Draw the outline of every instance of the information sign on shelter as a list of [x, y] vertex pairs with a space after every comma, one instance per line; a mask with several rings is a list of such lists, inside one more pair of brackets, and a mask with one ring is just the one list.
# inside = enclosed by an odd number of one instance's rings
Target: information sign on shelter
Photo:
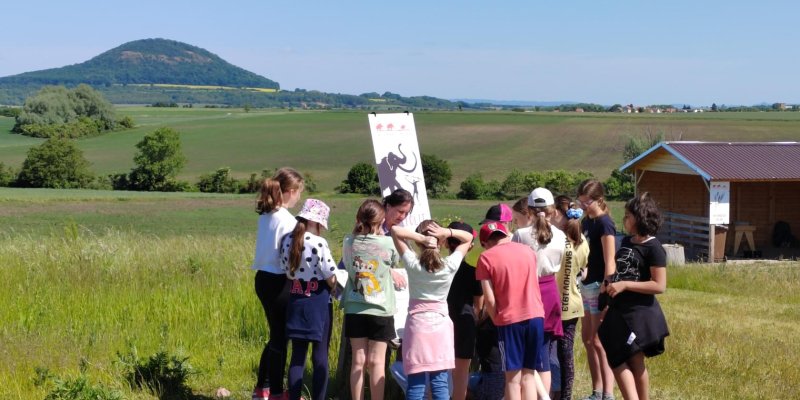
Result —
[[424, 220], [430, 219], [430, 213], [422, 167], [421, 156], [417, 139], [413, 114], [408, 113], [377, 114], [373, 113], [368, 115], [375, 156], [376, 167], [379, 178], [382, 196], [384, 197], [401, 188], [409, 191], [413, 196], [415, 205], [412, 211], [401, 225], [408, 227], [415, 227]]
[[712, 181], [710, 184], [710, 205], [709, 214], [710, 224], [729, 224], [730, 216], [730, 182], [726, 181]]

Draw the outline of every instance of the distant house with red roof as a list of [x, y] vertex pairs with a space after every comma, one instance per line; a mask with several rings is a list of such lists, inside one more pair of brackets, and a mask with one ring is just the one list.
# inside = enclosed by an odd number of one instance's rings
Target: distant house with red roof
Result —
[[[725, 225], [730, 229], [716, 240], [726, 238], [724, 250], [727, 257], [736, 257], [748, 251], [763, 252], [764, 256], [800, 257], [797, 240], [773, 244], [774, 230], [777, 224], [789, 228], [794, 237], [800, 237], [800, 142], [742, 142], [738, 143], [677, 141], [659, 143], [618, 169], [634, 173], [636, 193], [647, 191], [652, 195], [665, 215], [665, 223], [659, 236], [664, 242], [676, 242], [707, 255], [715, 248], [714, 226]], [[754, 248], [748, 243], [748, 239], [752, 239]]]

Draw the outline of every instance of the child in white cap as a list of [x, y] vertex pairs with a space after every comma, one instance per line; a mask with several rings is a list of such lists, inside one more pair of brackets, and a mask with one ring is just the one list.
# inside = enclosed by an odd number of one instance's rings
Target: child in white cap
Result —
[[330, 209], [324, 202], [316, 199], [307, 199], [301, 211], [296, 217], [297, 223], [293, 231], [282, 239], [281, 248], [281, 265], [290, 281], [290, 295], [287, 308], [286, 332], [288, 337], [292, 342], [292, 353], [288, 377], [290, 399], [300, 399], [308, 344], [312, 346], [313, 381], [312, 388], [312, 399], [325, 399], [328, 379], [328, 349], [330, 337], [332, 310], [330, 304], [330, 292], [336, 283], [335, 272], [336, 266], [326, 240], [320, 236], [322, 231], [326, 230]]

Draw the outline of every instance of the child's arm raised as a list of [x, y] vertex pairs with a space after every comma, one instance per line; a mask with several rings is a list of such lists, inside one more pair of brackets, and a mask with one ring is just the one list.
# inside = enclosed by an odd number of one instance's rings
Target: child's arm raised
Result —
[[[396, 225], [391, 228], [391, 234], [395, 247], [402, 257], [406, 252], [410, 250], [405, 241], [410, 239], [424, 247], [431, 247], [431, 239], [435, 240], [434, 238], [426, 236], [409, 229]], [[436, 243], [433, 243], [433, 248], [436, 248]]]
[[453, 250], [458, 251], [465, 257], [472, 243], [473, 237], [471, 233], [458, 229], [446, 228], [442, 227], [437, 224], [432, 224], [428, 229], [426, 233], [435, 237], [440, 241], [444, 241], [450, 237], [453, 237], [461, 243]]

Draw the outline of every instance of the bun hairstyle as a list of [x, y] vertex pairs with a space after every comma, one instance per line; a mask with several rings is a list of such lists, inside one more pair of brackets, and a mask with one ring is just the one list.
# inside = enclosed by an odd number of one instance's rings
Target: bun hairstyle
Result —
[[283, 205], [283, 199], [282, 194], [291, 190], [302, 190], [304, 183], [304, 179], [301, 174], [292, 168], [288, 167], [284, 167], [277, 170], [271, 178], [267, 178], [263, 180], [260, 188], [256, 203], [255, 211], [260, 215], [273, 212]]
[[385, 218], [385, 211], [383, 205], [375, 199], [368, 199], [363, 202], [357, 211], [356, 222], [353, 232], [354, 235], [363, 235], [372, 234], [378, 231]]
[[554, 215], [555, 211], [555, 207], [552, 205], [541, 207], [529, 207], [530, 213], [536, 217], [533, 224], [535, 231], [532, 231], [533, 237], [540, 245], [545, 245], [551, 242], [553, 234], [552, 235], [551, 225], [548, 219]]
[[300, 264], [304, 246], [305, 234], [307, 229], [308, 221], [307, 219], [300, 217], [296, 217], [297, 222], [292, 232], [290, 233], [292, 240], [288, 261], [291, 274], [293, 277]]
[[638, 235], [643, 236], [654, 236], [658, 231], [661, 224], [661, 214], [656, 203], [647, 191], [628, 201], [625, 205], [625, 209], [632, 214], [635, 219], [635, 227]]
[[583, 195], [588, 196], [588, 197], [598, 203], [598, 205], [604, 212], [608, 212], [608, 207], [605, 201], [605, 193], [603, 185], [598, 180], [594, 179], [586, 179], [579, 185], [577, 193], [579, 197]]
[[[422, 266], [430, 273], [434, 273], [442, 269], [444, 265], [440, 254], [439, 247], [433, 249], [427, 248], [422, 249], [419, 261]], [[427, 236], [424, 232], [432, 225], [436, 222], [432, 220], [423, 220], [417, 228], [417, 232]]]
[[582, 211], [568, 196], [560, 195], [555, 198], [555, 207], [557, 212], [561, 213], [566, 220], [565, 233], [569, 240], [576, 246], [582, 244], [583, 240], [580, 222], [580, 218], [574, 218], [572, 217], [583, 213], [573, 212], [568, 217], [568, 210], [578, 210]]

